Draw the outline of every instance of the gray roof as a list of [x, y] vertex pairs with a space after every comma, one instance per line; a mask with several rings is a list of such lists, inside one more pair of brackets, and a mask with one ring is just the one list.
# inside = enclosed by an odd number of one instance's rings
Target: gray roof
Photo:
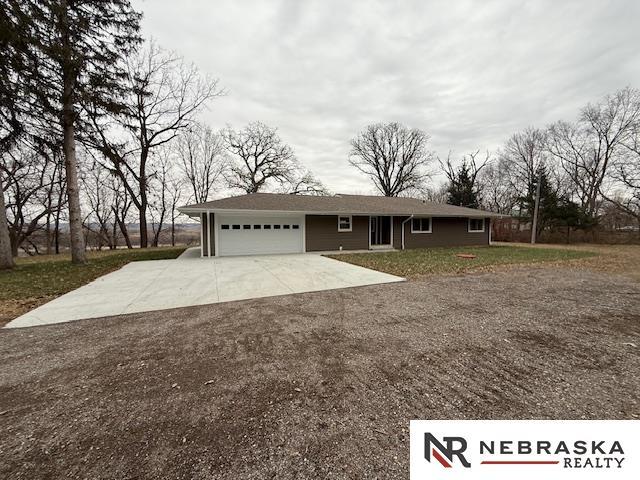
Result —
[[225, 198], [198, 204], [184, 206], [177, 209], [183, 213], [190, 214], [206, 211], [222, 211], [226, 210], [245, 211], [315, 213], [320, 214], [409, 215], [415, 215], [449, 217], [499, 217], [503, 215], [481, 210], [436, 203], [413, 198], [355, 195], [340, 194], [329, 196], [310, 196], [285, 194], [257, 193]]

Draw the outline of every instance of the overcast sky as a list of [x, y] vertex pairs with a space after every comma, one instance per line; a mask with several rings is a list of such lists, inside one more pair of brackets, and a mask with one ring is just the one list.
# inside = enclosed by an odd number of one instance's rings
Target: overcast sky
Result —
[[511, 134], [530, 125], [541, 126], [558, 119], [574, 119], [581, 106], [627, 85], [640, 87], [640, 0], [467, 1], [285, 0], [133, 0], [134, 7], [144, 12], [143, 34], [195, 63], [201, 71], [219, 78], [228, 95], [214, 101], [201, 118], [216, 129], [228, 123], [238, 128], [255, 119], [278, 128], [283, 139], [292, 146], [301, 162], [315, 173], [333, 192], [373, 193], [369, 181], [347, 164], [350, 139], [369, 123], [395, 121], [429, 132], [433, 151], [444, 157], [450, 149], [457, 155], [480, 149], [495, 150]]

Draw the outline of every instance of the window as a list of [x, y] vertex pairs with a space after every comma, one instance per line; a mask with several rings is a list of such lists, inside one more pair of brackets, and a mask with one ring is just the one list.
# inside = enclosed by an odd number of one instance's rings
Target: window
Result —
[[485, 228], [485, 223], [484, 218], [470, 218], [468, 222], [468, 232], [484, 232]]
[[299, 229], [299, 225], [297, 224], [293, 224], [292, 227], [294, 229]]
[[275, 229], [280, 229], [281, 227], [282, 226], [278, 224], [274, 224], [273, 227]]
[[243, 229], [247, 230], [251, 229], [251, 225], [245, 224], [244, 226], [243, 224]]
[[240, 229], [240, 225], [233, 225], [232, 228], [234, 230], [238, 230]]
[[267, 224], [265, 224], [264, 227], [265, 230], [271, 229], [271, 225]]
[[230, 226], [227, 224], [222, 224], [221, 227], [222, 230], [229, 230]]
[[252, 227], [255, 229], [261, 229], [262, 225], [260, 224], [256, 224]]
[[290, 229], [290, 225], [286, 224], [284, 224], [283, 227], [283, 229]]
[[432, 219], [429, 217], [424, 217], [422, 218], [413, 218], [411, 226], [411, 233], [432, 233]]
[[338, 232], [351, 232], [352, 230], [352, 216], [338, 216]]

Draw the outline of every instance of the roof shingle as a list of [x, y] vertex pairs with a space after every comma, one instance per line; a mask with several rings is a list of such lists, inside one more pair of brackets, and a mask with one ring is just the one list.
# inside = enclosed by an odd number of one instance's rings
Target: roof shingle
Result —
[[199, 211], [236, 210], [309, 213], [326, 214], [404, 215], [444, 216], [459, 217], [499, 217], [503, 215], [486, 211], [420, 200], [413, 198], [355, 195], [338, 194], [331, 196], [312, 196], [266, 193], [256, 193], [225, 198], [198, 204], [187, 205], [179, 208], [182, 213], [198, 213]]

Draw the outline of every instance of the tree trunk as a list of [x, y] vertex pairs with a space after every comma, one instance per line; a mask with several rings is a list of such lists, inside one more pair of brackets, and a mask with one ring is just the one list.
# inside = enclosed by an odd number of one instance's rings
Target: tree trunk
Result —
[[11, 249], [11, 253], [13, 257], [17, 257], [19, 249], [21, 242], [19, 238], [19, 234], [15, 232], [15, 230], [10, 228], [9, 231], [9, 238]]
[[79, 189], [75, 141], [75, 133], [76, 113], [74, 109], [74, 91], [77, 75], [74, 64], [74, 57], [69, 25], [69, 6], [67, 0], [62, 0], [60, 7], [59, 20], [61, 32], [61, 46], [63, 50], [63, 58], [60, 63], [62, 74], [63, 89], [61, 97], [62, 113], [60, 120], [63, 132], [63, 147], [66, 175], [66, 189], [68, 204], [70, 236], [70, 244], [72, 263], [77, 264], [82, 264], [86, 262], [85, 242], [83, 235], [83, 231]]
[[61, 209], [58, 207], [55, 218], [54, 229], [54, 250], [56, 255], [60, 253], [60, 219]]
[[52, 245], [51, 236], [52, 238], [51, 229], [51, 215], [49, 212], [46, 217], [45, 237], [46, 239], [46, 254], [50, 256], [52, 249]]
[[64, 116], [68, 118], [63, 121], [63, 143], [65, 159], [66, 181], [69, 217], [71, 255], [72, 259], [72, 263], [81, 264], [86, 262], [85, 245], [83, 235], [82, 220], [78, 180], [77, 163], [75, 147], [75, 131], [72, 119], [68, 117], [73, 115], [73, 113], [66, 113]]
[[4, 196], [4, 192], [1, 178], [0, 180], [0, 268], [1, 270], [13, 268], [15, 265], [12, 253], [10, 237], [9, 236], [8, 224], [6, 214], [6, 210]]
[[148, 238], [147, 217], [146, 212], [147, 208], [147, 204], [146, 199], [143, 199], [139, 211], [139, 221], [140, 243], [140, 248], [148, 248]]
[[125, 241], [126, 245], [128, 249], [133, 249], [132, 244], [129, 235], [127, 227], [124, 221], [123, 221], [118, 217], [116, 215], [116, 221], [119, 227]]
[[175, 217], [176, 216], [172, 215], [171, 234], [171, 242], [172, 246], [175, 246]]

